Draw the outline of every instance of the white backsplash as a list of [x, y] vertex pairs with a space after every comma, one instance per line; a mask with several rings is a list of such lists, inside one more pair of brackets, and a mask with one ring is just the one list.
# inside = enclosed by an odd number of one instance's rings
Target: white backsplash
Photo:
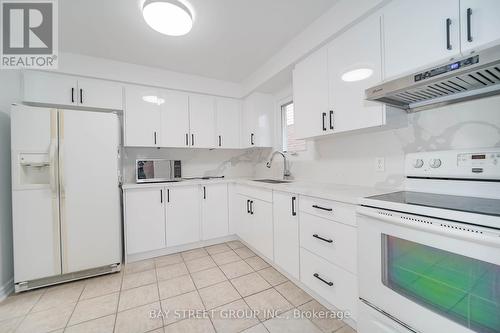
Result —
[[[368, 133], [346, 133], [308, 142], [308, 150], [291, 158], [291, 172], [294, 179], [325, 183], [336, 183], [394, 189], [402, 188], [404, 180], [404, 155], [410, 152], [491, 147], [500, 147], [500, 96], [483, 99], [420, 112], [408, 115], [408, 127], [389, 130], [380, 130]], [[282, 162], [277, 160], [272, 169], [267, 169], [264, 163], [259, 163], [256, 167], [255, 177], [280, 177], [282, 173]], [[375, 168], [375, 157], [385, 157], [385, 172], [377, 172]]]
[[242, 177], [249, 178], [254, 176], [255, 172], [255, 166], [263, 162], [269, 155], [271, 151], [271, 149], [255, 148], [243, 150], [196, 149], [172, 148], [124, 148], [122, 159], [123, 164], [123, 178], [125, 183], [135, 182], [135, 163], [136, 159], [159, 158], [178, 160], [182, 160], [182, 177], [224, 176], [227, 178], [235, 178]]

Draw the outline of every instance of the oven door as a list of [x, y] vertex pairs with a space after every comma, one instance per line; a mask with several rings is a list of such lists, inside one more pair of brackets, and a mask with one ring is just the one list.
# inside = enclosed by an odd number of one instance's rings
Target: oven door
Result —
[[468, 333], [473, 332], [500, 333], [500, 231], [442, 220], [366, 207], [358, 207], [358, 273], [360, 298], [389, 316], [396, 318], [414, 331], [427, 333], [438, 332]]

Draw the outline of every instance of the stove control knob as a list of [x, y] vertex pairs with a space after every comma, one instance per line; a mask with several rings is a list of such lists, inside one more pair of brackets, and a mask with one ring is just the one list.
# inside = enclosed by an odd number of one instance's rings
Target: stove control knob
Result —
[[425, 162], [421, 159], [415, 159], [413, 164], [414, 168], [419, 168], [423, 167], [424, 163]]
[[440, 167], [442, 163], [440, 159], [431, 159], [429, 164], [431, 168], [438, 168]]

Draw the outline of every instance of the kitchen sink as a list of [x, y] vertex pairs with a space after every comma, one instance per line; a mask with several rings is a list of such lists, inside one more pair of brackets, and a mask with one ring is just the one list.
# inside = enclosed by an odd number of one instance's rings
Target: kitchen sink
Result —
[[255, 180], [252, 181], [255, 181], [260, 182], [274, 184], [288, 183], [292, 182], [289, 180], [284, 180], [268, 179], [259, 179]]

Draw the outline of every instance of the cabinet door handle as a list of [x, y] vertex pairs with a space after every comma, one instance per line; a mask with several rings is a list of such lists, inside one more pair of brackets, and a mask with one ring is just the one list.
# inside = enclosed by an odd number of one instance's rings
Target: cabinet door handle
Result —
[[170, 201], [170, 191], [171, 190], [167, 189], [167, 203], [171, 202]]
[[320, 277], [318, 273], [314, 273], [313, 276], [321, 281], [331, 287], [333, 286], [333, 282], [329, 281], [327, 281], [324, 279]]
[[189, 146], [189, 136], [187, 132], [185, 136], [186, 140], [186, 146]]
[[329, 112], [329, 121], [330, 129], [333, 130], [334, 128], [333, 120], [334, 112], [335, 111], [331, 110]]
[[251, 133], [251, 141], [250, 139], [251, 145], [254, 145], [254, 133]]
[[84, 89], [80, 88], [80, 104], [83, 104], [83, 90]]
[[334, 210], [331, 208], [327, 208], [316, 205], [312, 205], [312, 207], [318, 209], [331, 212], [332, 211]]
[[323, 131], [326, 131], [327, 129], [325, 123], [326, 114], [324, 111], [322, 114], [322, 127]]
[[195, 142], [194, 138], [194, 134], [191, 134], [191, 145], [194, 146]]
[[203, 199], [206, 199], [206, 188], [207, 187], [203, 186]]
[[220, 134], [218, 137], [219, 143], [219, 147], [221, 147], [222, 143], [222, 138]]
[[161, 189], [160, 192], [160, 202], [163, 203], [163, 189]]
[[247, 213], [250, 213], [250, 200], [247, 200]]
[[154, 131], [154, 143], [156, 146], [157, 142], [157, 133], [158, 132]]
[[250, 204], [250, 214], [253, 215], [254, 214], [253, 207], [253, 203], [254, 203], [251, 199]]
[[333, 240], [331, 239], [327, 239], [322, 237], [317, 234], [313, 234], [313, 237], [328, 243], [333, 243]]
[[295, 196], [291, 198], [291, 208], [292, 216], [296, 216], [297, 213], [296, 212], [295, 201], [296, 203], [296, 198]]
[[451, 39], [451, 35], [450, 37], [451, 31], [451, 26], [452, 22], [450, 18], [447, 18], [446, 21], [446, 47], [448, 50], [452, 50]]
[[75, 102], [74, 97], [74, 92], [75, 88], [73, 86], [71, 89], [71, 102], [74, 103]]
[[473, 40], [471, 29], [471, 24], [472, 10], [471, 8], [467, 8], [467, 40], [468, 42], [472, 42]]

